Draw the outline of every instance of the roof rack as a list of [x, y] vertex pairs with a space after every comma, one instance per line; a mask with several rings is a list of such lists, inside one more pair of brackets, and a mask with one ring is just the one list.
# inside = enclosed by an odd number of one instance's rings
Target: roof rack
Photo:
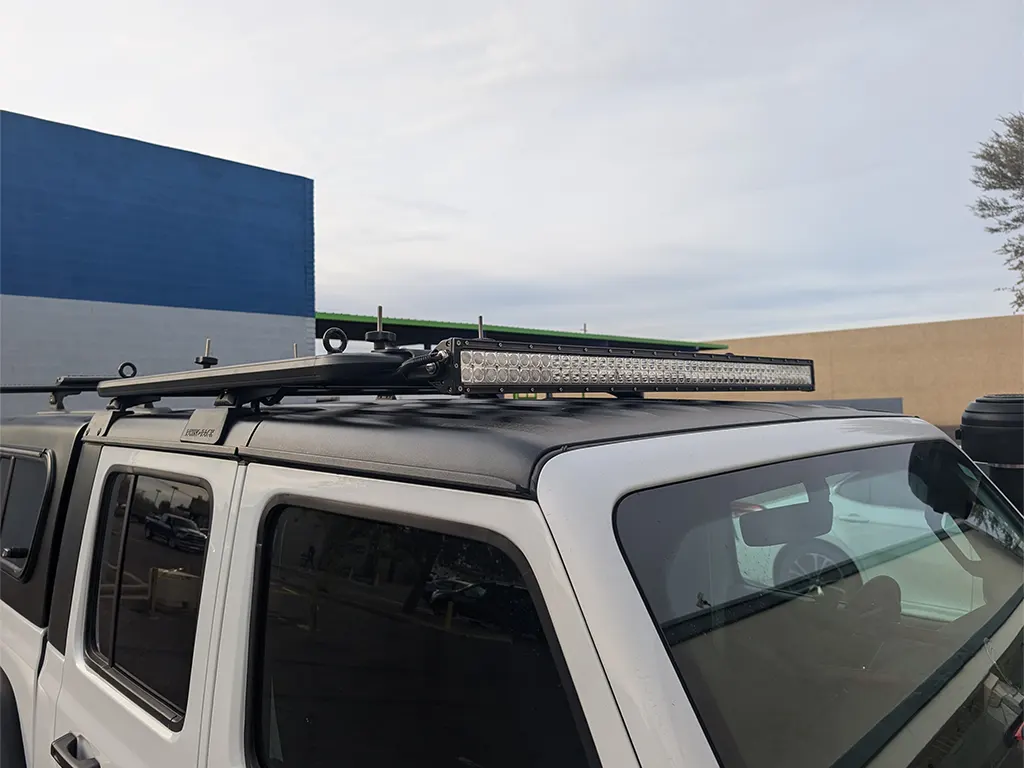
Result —
[[[58, 378], [50, 385], [6, 385], [0, 386], [0, 394], [48, 394], [51, 407], [57, 411], [66, 411], [64, 401], [67, 397], [87, 393], [97, 392], [100, 384], [110, 379], [109, 376], [66, 375]], [[129, 361], [125, 361], [118, 367], [118, 376], [123, 379], [134, 377], [137, 373], [137, 367]]]
[[485, 337], [482, 316], [476, 338], [449, 338], [430, 350], [412, 350], [399, 347], [394, 333], [383, 330], [382, 308], [378, 306], [377, 329], [366, 333], [366, 340], [373, 343], [373, 352], [345, 353], [349, 341], [342, 330], [333, 327], [322, 335], [326, 354], [250, 364], [220, 366], [210, 355], [209, 339], [203, 356], [195, 359], [201, 370], [143, 376], [127, 375], [129, 363], [122, 364], [118, 379], [64, 377], [49, 388], [3, 387], [2, 391], [49, 392], [52, 400], [87, 390], [109, 399], [108, 412], [116, 413], [171, 397], [213, 397], [215, 406], [255, 408], [276, 405], [288, 396], [375, 395], [387, 400], [403, 394], [434, 394], [479, 397], [524, 393], [564, 394], [602, 392], [619, 397], [642, 397], [644, 392], [814, 391], [814, 362], [802, 359], [741, 356], [730, 354], [503, 342]]

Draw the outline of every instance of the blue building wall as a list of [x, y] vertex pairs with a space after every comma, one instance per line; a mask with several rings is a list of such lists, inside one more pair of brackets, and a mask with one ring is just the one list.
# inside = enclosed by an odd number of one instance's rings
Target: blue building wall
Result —
[[314, 318], [313, 181], [304, 178], [7, 112], [0, 112], [0, 292], [12, 295]]

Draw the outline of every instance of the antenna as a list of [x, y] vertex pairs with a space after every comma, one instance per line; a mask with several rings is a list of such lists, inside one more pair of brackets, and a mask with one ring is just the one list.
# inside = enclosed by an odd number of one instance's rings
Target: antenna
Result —
[[298, 345], [297, 343], [293, 343], [293, 358], [296, 359], [299, 357], [298, 350]]

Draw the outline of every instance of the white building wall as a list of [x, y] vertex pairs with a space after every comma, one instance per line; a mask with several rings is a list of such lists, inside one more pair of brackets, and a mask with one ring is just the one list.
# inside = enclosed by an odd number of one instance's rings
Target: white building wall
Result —
[[[206, 337], [212, 340], [211, 354], [222, 364], [246, 363], [293, 357], [293, 344], [297, 344], [300, 356], [314, 354], [315, 318], [19, 296], [0, 294], [0, 381], [4, 384], [49, 384], [63, 374], [116, 376], [119, 364], [127, 360], [137, 365], [139, 375], [195, 369], [194, 358], [203, 354]], [[4, 395], [0, 397], [0, 416], [24, 415], [49, 408], [46, 395]], [[82, 395], [67, 399], [67, 408], [77, 410], [105, 407], [105, 403], [93, 395]], [[169, 401], [165, 404], [197, 405], [194, 401]]]

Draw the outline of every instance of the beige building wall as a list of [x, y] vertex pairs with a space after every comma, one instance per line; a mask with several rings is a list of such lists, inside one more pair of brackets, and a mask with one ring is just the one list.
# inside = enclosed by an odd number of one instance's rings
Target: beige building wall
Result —
[[812, 399], [903, 398], [904, 413], [917, 416], [939, 426], [958, 425], [962, 412], [974, 398], [988, 393], [1024, 393], [1024, 316], [1018, 315], [752, 338], [720, 340], [735, 354], [810, 358], [815, 362], [816, 391], [812, 393], [779, 393], [723, 395], [720, 399]]

